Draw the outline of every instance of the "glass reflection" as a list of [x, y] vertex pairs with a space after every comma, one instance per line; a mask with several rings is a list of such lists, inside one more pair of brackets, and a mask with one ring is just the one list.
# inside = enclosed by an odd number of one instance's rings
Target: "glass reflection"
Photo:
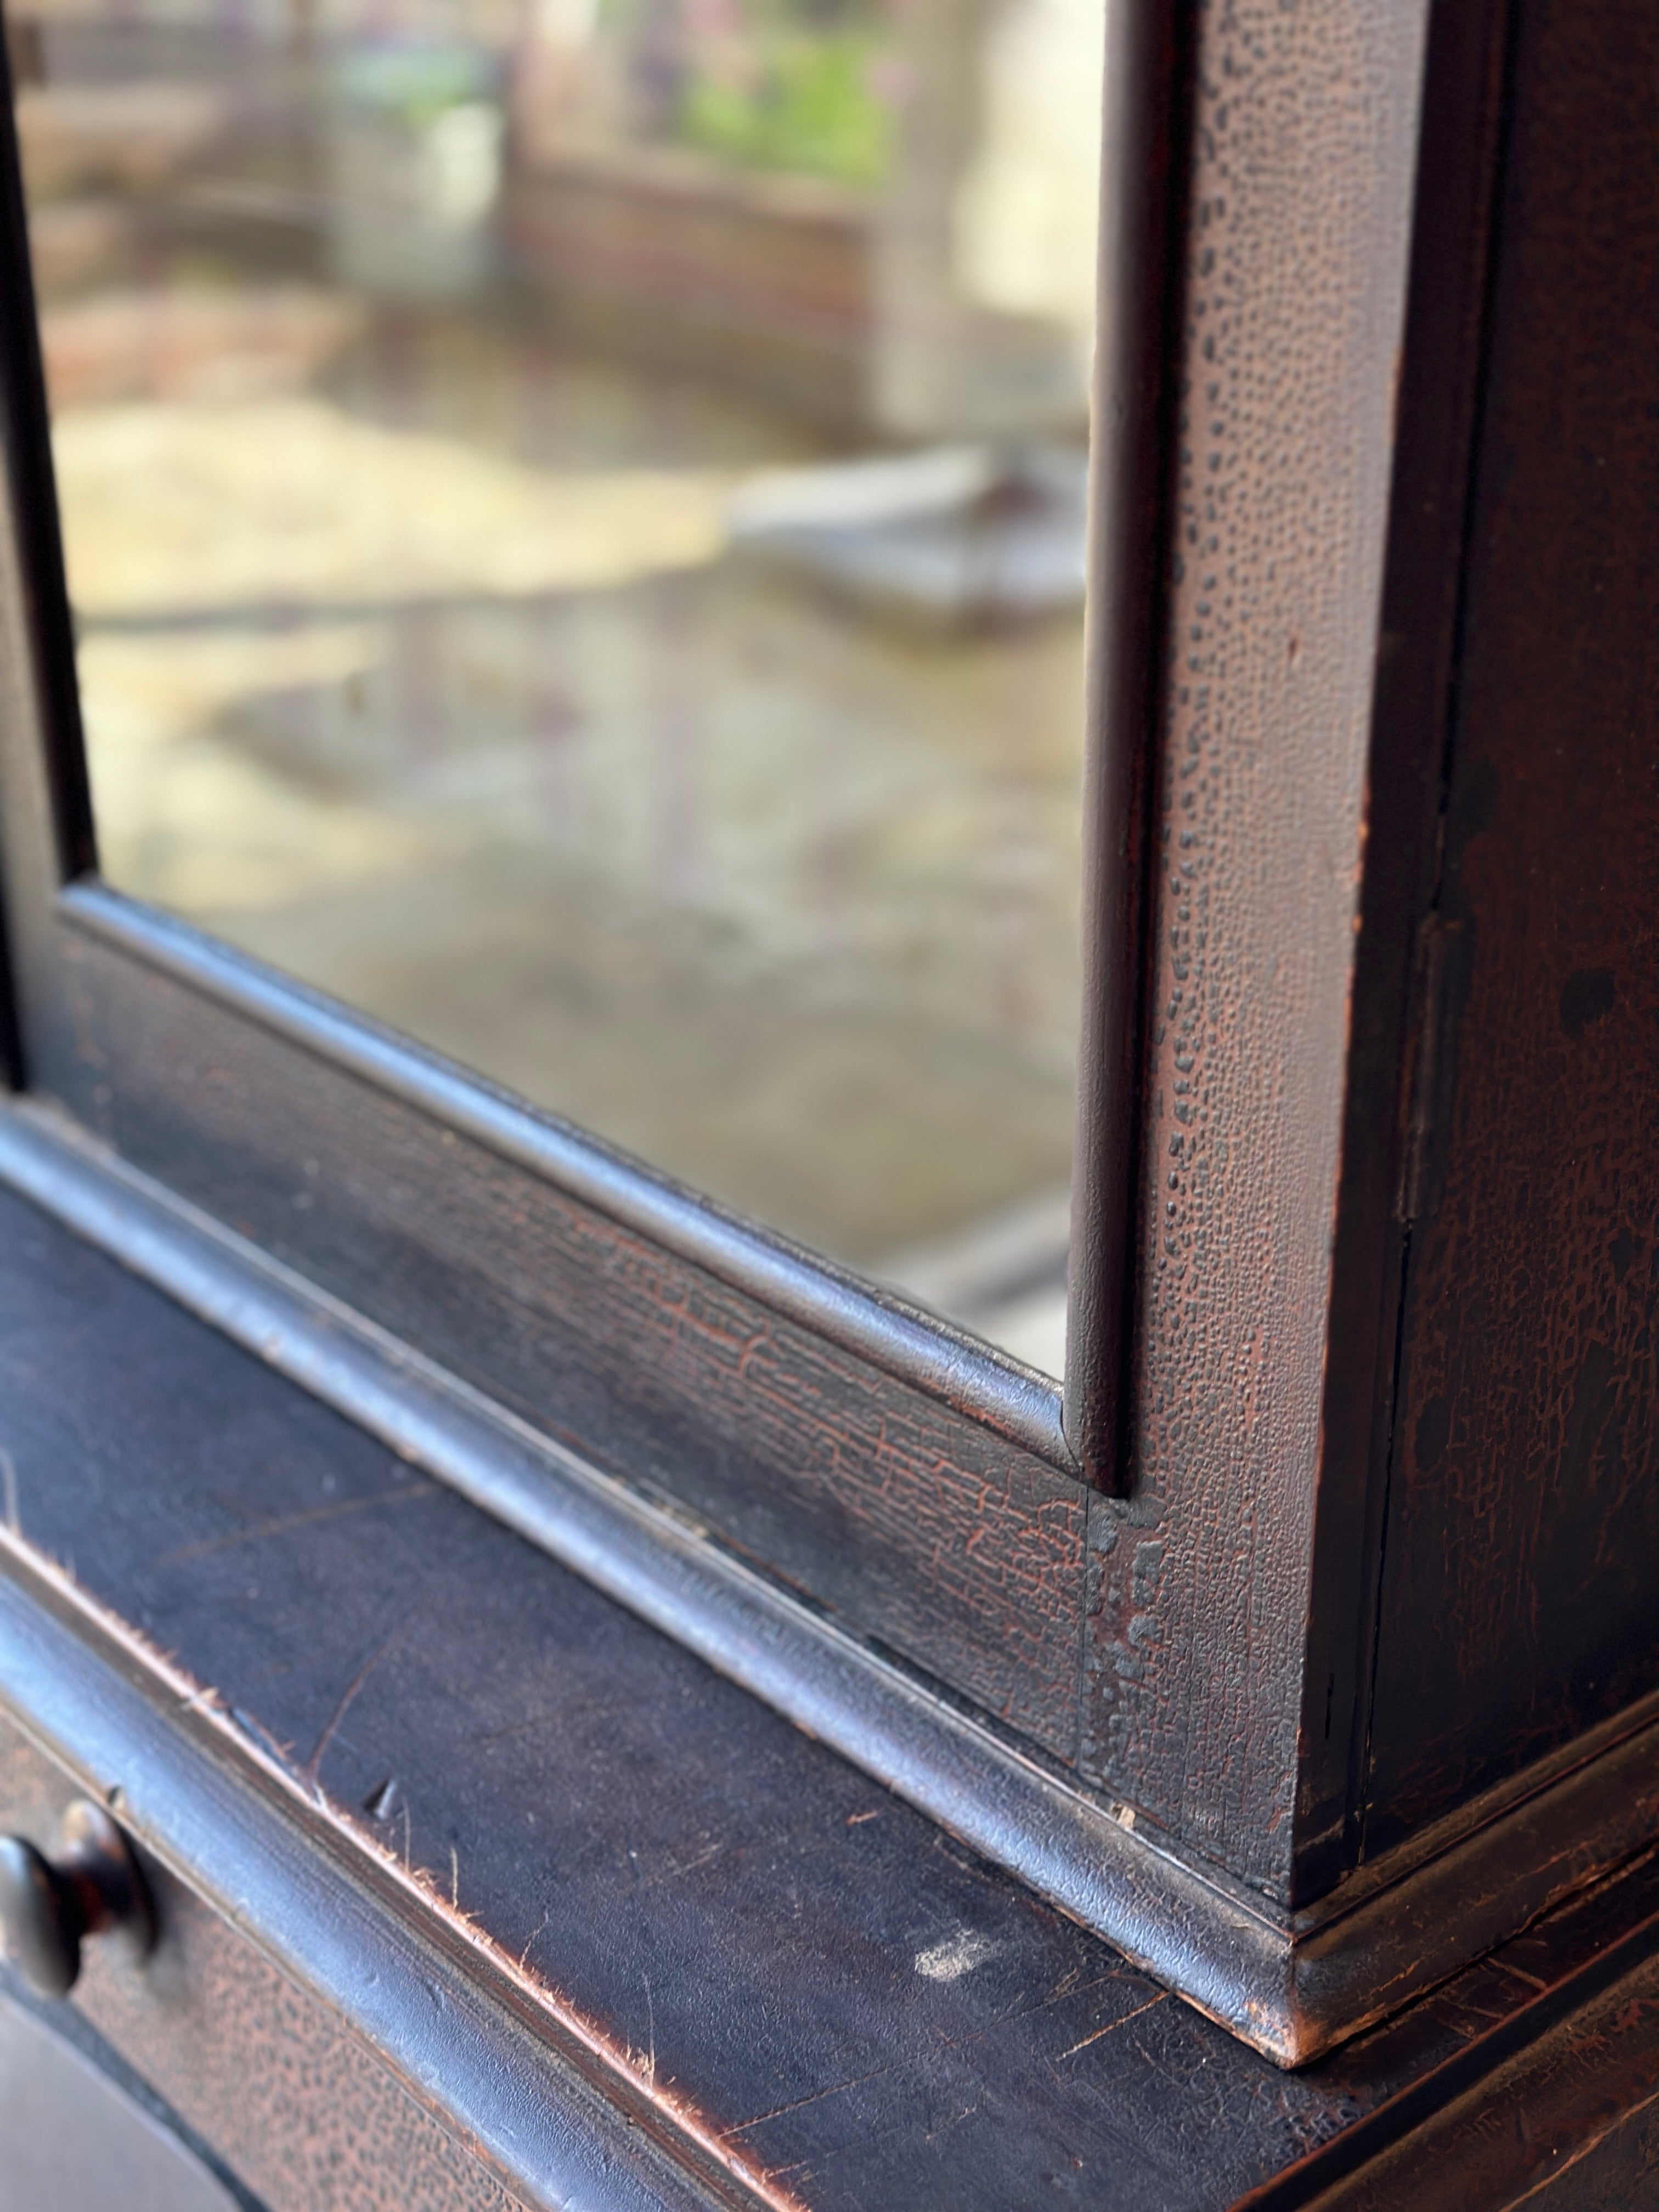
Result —
[[1058, 1372], [1076, 997], [1084, 455], [1102, 21], [1091, 0], [535, 0], [497, 6], [379, 0], [36, 0], [9, 28], [103, 866], [110, 879], [337, 994], [726, 1200], [921, 1298]]

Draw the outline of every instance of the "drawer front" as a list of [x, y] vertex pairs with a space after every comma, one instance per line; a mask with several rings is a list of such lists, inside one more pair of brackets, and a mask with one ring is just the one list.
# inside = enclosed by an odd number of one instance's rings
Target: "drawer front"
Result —
[[181, 2126], [72, 2013], [28, 2006], [0, 1989], [0, 2212], [257, 2212], [257, 2200], [240, 2190], [202, 2145], [188, 2140]]
[[[519, 2212], [519, 2202], [310, 1995], [298, 1989], [182, 1883], [147, 1861], [161, 1929], [155, 1950], [141, 1966], [108, 1942], [87, 1944], [80, 1978], [70, 1998], [29, 2010], [43, 2027], [94, 2051], [100, 2040], [152, 2094], [150, 2123], [160, 2103], [226, 2172], [216, 2183], [201, 2167], [203, 2189], [282, 2212]], [[46, 1849], [77, 1786], [0, 1714], [0, 1832], [16, 1832]], [[29, 2014], [8, 2008], [18, 2047], [46, 2069]], [[58, 2212], [106, 2212], [95, 2197], [82, 2204], [54, 2194]], [[88, 2113], [102, 2112], [88, 2084]], [[44, 2130], [37, 2124], [29, 2132], [37, 2150]], [[121, 2212], [138, 2202], [128, 2191]]]

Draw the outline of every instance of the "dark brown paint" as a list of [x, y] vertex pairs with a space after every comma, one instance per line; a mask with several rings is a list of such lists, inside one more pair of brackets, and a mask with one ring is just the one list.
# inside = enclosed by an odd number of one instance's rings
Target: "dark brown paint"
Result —
[[1539, 0], [1521, 14], [1442, 859], [1431, 925], [1444, 945], [1437, 995], [1420, 1017], [1435, 1059], [1432, 1105], [1407, 1280], [1367, 1801], [1367, 1848], [1374, 1850], [1659, 1681], [1659, 1385], [1653, 1334], [1659, 1283], [1659, 580], [1653, 530], [1659, 480], [1659, 25], [1647, 11]]
[[[302, 1881], [308, 1859], [347, 1866], [409, 1929], [486, 1981], [505, 1956], [564, 2016], [580, 2014], [662, 2104], [743, 2151], [772, 2199], [834, 2212], [933, 2203], [977, 2212], [1037, 2203], [1182, 2212], [1243, 2203], [1289, 2208], [1349, 2184], [1461, 2095], [1489, 2094], [1559, 2022], [1576, 2020], [1652, 1953], [1659, 1904], [1651, 1863], [1589, 1892], [1388, 2023], [1293, 2077], [1280, 2073], [817, 1745], [92, 1249], [4, 1200], [10, 1267], [0, 1277], [0, 1364], [23, 1538], [45, 1554], [72, 1547], [82, 1601], [121, 1607], [175, 1670], [149, 1699], [167, 1731], [200, 1748], [232, 1737], [287, 1786], [241, 1790]], [[94, 1956], [78, 2000], [94, 2025], [273, 2205], [444, 2202], [500, 2203], [501, 2184], [464, 2155], [471, 2114], [454, 2073], [411, 2081], [346, 2031], [374, 1960], [337, 1944], [326, 1979], [297, 1990], [253, 1954], [274, 1936], [251, 1867], [235, 1931], [173, 1875], [158, 1879], [163, 1942], [145, 1972]], [[43, 1834], [75, 1786], [15, 1742], [0, 1730], [0, 1817]], [[135, 1742], [122, 1814], [143, 1842], [160, 1765]], [[179, 1679], [201, 1684], [210, 1715], [180, 1702]], [[174, 1818], [168, 1844], [187, 1876], [190, 1842]], [[19, 1563], [0, 1602], [13, 1608], [31, 1577]], [[386, 1881], [386, 1849], [426, 1887]], [[129, 1644], [124, 1698], [146, 1674]]]
[[[1105, 1497], [1074, 1480], [1051, 1389], [945, 1337], [921, 1361], [841, 1326], [832, 1276], [794, 1304], [755, 1290], [774, 1243], [732, 1224], [724, 1273], [419, 1101], [410, 1058], [382, 1081], [332, 1046], [202, 965], [194, 981], [60, 886], [91, 857], [15, 175], [8, 184], [8, 535], [0, 559], [6, 892], [24, 1073], [145, 1169], [412, 1346], [676, 1510], [1036, 1751], [1153, 1841], [1264, 1898], [1263, 1916], [1326, 1904], [1328, 1919], [1547, 1752], [1566, 1765], [1656, 1681], [1654, 1305], [1659, 1299], [1659, 880], [1651, 531], [1659, 437], [1659, 32], [1609, 0], [1289, 9], [1264, 0], [1147, 1], [1118, 27], [1170, 104], [1147, 118], [1126, 236], [1142, 280], [1123, 385], [1167, 446], [1118, 453], [1133, 481], [1097, 509], [1112, 619], [1100, 629], [1099, 911], [1121, 929], [1098, 973], [1073, 1433]], [[207, 1674], [230, 1673], [236, 1632], [271, 1650], [312, 1619], [309, 1577], [347, 1619], [392, 1568], [436, 1597], [423, 1724], [496, 1599], [389, 1536], [365, 1557], [345, 1519], [269, 1597], [191, 1581], [181, 1598]], [[216, 1433], [184, 1378], [216, 1388], [227, 1433], [258, 1391], [147, 1312], [181, 1516], [223, 1505]], [[304, 1765], [325, 1785], [395, 1677], [319, 1633]], [[88, 1558], [129, 1510], [130, 1425], [58, 1534]], [[1487, 1860], [1468, 1915], [1484, 1948], [1536, 1909]], [[1581, 1886], [1633, 1847], [1610, 1813], [1563, 1860]], [[411, 1763], [401, 1737], [349, 1781], [359, 1807]], [[789, 2079], [816, 2109], [829, 2063], [803, 2027]], [[140, 1577], [117, 1546], [106, 1601], [133, 1607]], [[1417, 1963], [1462, 1923], [1441, 1890]], [[80, 1340], [60, 1309], [42, 1361]], [[505, 1561], [475, 1516], [461, 1548]], [[1159, 223], [1183, 242], [1155, 283]], [[933, 2129], [932, 2079], [902, 2124]], [[765, 2010], [754, 1958], [739, 2010]]]
[[1504, 137], [1510, 47], [1511, 0], [1455, 0], [1431, 9], [1425, 63], [1409, 285], [1366, 778], [1364, 871], [1360, 890], [1323, 1395], [1313, 1571], [1299, 1741], [1296, 1894], [1319, 1896], [1357, 1859], [1376, 1631], [1376, 1601], [1393, 1419], [1398, 1313], [1408, 1234], [1401, 1208], [1420, 1146], [1433, 1054], [1418, 1050], [1413, 994], [1431, 981], [1443, 947], [1424, 921], [1431, 904], [1462, 621], [1474, 453], [1489, 327], [1493, 202]]
[[1086, 1480], [1109, 1494], [1127, 1495], [1133, 1479], [1126, 1375], [1134, 1302], [1149, 794], [1158, 750], [1176, 520], [1172, 447], [1182, 380], [1183, 283], [1195, 59], [1189, 10], [1176, 0], [1108, 9], [1103, 142], [1115, 151], [1103, 164], [1098, 296], [1104, 304], [1097, 338], [1091, 419], [1086, 694], [1090, 724], [1084, 795], [1083, 994], [1073, 1158], [1064, 1429]]
[[1175, 527], [1149, 866], [1149, 994], [1142, 1093], [1136, 1347], [1128, 1389], [1135, 1498], [1122, 1517], [1095, 1510], [1080, 1771], [1147, 1811], [1185, 1843], [1281, 1897], [1291, 1888], [1297, 1766], [1335, 1210], [1379, 581], [1389, 482], [1392, 380], [1406, 283], [1422, 12], [1364, 4], [1291, 11], [1253, 0], [1193, 10], [1196, 98], [1175, 441]]

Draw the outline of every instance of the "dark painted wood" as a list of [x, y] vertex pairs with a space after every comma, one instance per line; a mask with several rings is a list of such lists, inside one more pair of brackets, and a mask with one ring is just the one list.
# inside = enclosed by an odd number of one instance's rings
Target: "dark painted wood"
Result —
[[[165, 1180], [611, 1470], [672, 1498], [782, 1582], [1068, 1765], [1085, 1742], [1085, 1778], [1182, 1850], [1282, 1900], [1289, 1890], [1315, 1460], [1366, 708], [1410, 204], [1418, 55], [1423, 6], [1285, 10], [1271, 0], [1178, 10], [1150, 0], [1118, 27], [1176, 102], [1109, 149], [1107, 197], [1133, 229], [1147, 311], [1124, 371], [1170, 436], [1155, 465], [1127, 431], [1126, 506], [1167, 567], [1149, 627], [1119, 635], [1147, 549], [1125, 544], [1099, 574], [1121, 583], [1094, 664], [1120, 750], [1098, 797], [1146, 789], [1156, 823], [1143, 871], [1128, 851], [1102, 893], [1114, 914], [1147, 913], [1147, 963], [1124, 940], [1095, 1045], [1103, 1097], [1139, 1098], [1142, 1126], [1104, 1139], [1109, 1161], [1141, 1160], [1139, 1188], [1096, 1189], [1101, 1220], [1133, 1221], [1139, 1345], [1120, 1479], [1134, 1474], [1139, 1497], [1092, 1500], [1066, 1470], [1054, 1393], [1009, 1373], [998, 1415], [995, 1354], [979, 1354], [973, 1391], [921, 1386], [582, 1203], [314, 1050], [87, 934], [58, 896], [87, 851], [70, 835], [75, 718], [35, 606], [67, 634], [57, 541], [33, 495], [40, 428], [19, 381], [7, 440], [16, 520], [0, 581], [7, 872], [30, 1081]], [[1091, 1401], [1103, 1407], [1118, 1325], [1080, 1278]], [[1145, 733], [1147, 652], [1163, 640], [1164, 705]], [[1147, 1066], [1123, 1060], [1141, 989], [1148, 988]], [[1083, 1266], [1121, 1272], [1122, 1237], [1103, 1226]], [[1153, 267], [1158, 227], [1174, 222], [1186, 240], [1178, 266]], [[1030, 1448], [1033, 1390], [1051, 1415], [1053, 1452]], [[27, 316], [17, 307], [16, 359], [30, 356]], [[942, 1336], [941, 1369], [969, 1367]]]
[[1425, 1024], [1427, 1141], [1417, 1187], [1386, 1545], [1367, 1814], [1367, 1849], [1374, 1851], [1659, 1681], [1659, 1388], [1653, 1329], [1659, 1291], [1659, 580], [1653, 532], [1659, 465], [1659, 18], [1602, 0], [1533, 0], [1521, 9], [1487, 381]]
[[[176, 1724], [254, 1747], [295, 1779], [294, 1821], [313, 1793], [365, 1858], [386, 1849], [430, 1882], [404, 1909], [441, 1925], [453, 1955], [489, 1948], [627, 2053], [635, 2084], [744, 2152], [772, 2202], [822, 2208], [988, 2207], [1054, 2203], [1159, 2212], [1256, 2201], [1288, 2206], [1359, 2173], [1399, 2137], [1598, 1998], [1659, 1934], [1659, 1872], [1650, 1863], [1586, 1895], [1384, 2026], [1295, 2077], [1281, 2074], [803, 1735], [129, 1274], [12, 1200], [0, 1200], [0, 1395], [22, 1537], [71, 1556], [79, 1589], [130, 1620], [215, 1698]], [[328, 2146], [286, 2140], [286, 2118], [374, 2078], [326, 2049], [311, 2000], [288, 1992], [195, 1906], [164, 1891], [164, 1942], [147, 1977], [92, 1959], [83, 2002], [100, 2030], [210, 2141], [246, 2160], [246, 2176], [274, 2202], [296, 2203]], [[250, 2087], [232, 2033], [236, 2021], [268, 2021], [276, 2074]], [[375, 2125], [398, 2136], [397, 2096]]]
[[[811, 1612], [684, 1517], [553, 1443], [311, 1286], [38, 1107], [0, 1114], [0, 1181], [371, 1435], [647, 1621], [1020, 1878], [1282, 2063], [1304, 2057], [1358, 2024], [1379, 1985], [1395, 1989], [1401, 1964], [1425, 1987], [1473, 1953], [1464, 1915], [1451, 1952], [1412, 1939], [1408, 1960], [1398, 1959], [1392, 1893], [1345, 1917], [1340, 1960], [1321, 1948], [1316, 2002], [1303, 2003], [1290, 1931], [1250, 1895], [1152, 1849], [1121, 1810], [1073, 1790], [1003, 1732]], [[1611, 1747], [1589, 1770], [1546, 1790], [1552, 1847], [1536, 1820], [1518, 1852], [1506, 1826], [1455, 1844], [1454, 1859], [1503, 1850], [1511, 1890], [1543, 1876], [1559, 1894], [1559, 1844], [1601, 1832], [1595, 1803], [1626, 1826], [1644, 1796], [1621, 1779], [1630, 1747]], [[1443, 1880], [1452, 1860], [1410, 1877]]]
[[[6, 534], [0, 553], [0, 702], [8, 922], [26, 1076], [145, 1169], [412, 1346], [672, 1510], [1120, 1808], [1139, 1834], [1285, 1910], [1364, 1894], [1369, 1869], [1659, 1682], [1650, 1588], [1659, 1540], [1654, 1468], [1656, 793], [1650, 718], [1656, 194], [1651, 31], [1605, 1], [1439, 11], [1420, 159], [1416, 70], [1427, 5], [1148, 4], [1118, 27], [1173, 102], [1126, 145], [1182, 156], [1126, 207], [1143, 277], [1158, 222], [1184, 240], [1123, 343], [1127, 378], [1169, 443], [1127, 489], [1099, 703], [1120, 742], [1098, 794], [1126, 843], [1099, 851], [1101, 910], [1145, 926], [1103, 969], [1089, 1135], [1101, 1147], [1081, 1267], [1083, 1426], [1112, 1430], [1121, 1224], [1135, 1224], [1124, 1457], [1090, 1443], [1091, 1472], [1133, 1494], [1092, 1496], [1071, 1478], [1052, 1389], [945, 1334], [918, 1359], [908, 1319], [823, 1272], [803, 1296], [755, 1289], [781, 1248], [731, 1223], [719, 1267], [629, 1208], [592, 1195], [625, 1171], [599, 1146], [565, 1180], [483, 1134], [489, 1097], [435, 1107], [397, 1044], [266, 977], [162, 956], [164, 930], [61, 884], [90, 859], [15, 176], [9, 191]], [[376, 1518], [343, 1519], [282, 1583], [276, 1616], [185, 1577], [210, 1674], [253, 1664], [234, 1636], [315, 1634], [312, 1704], [352, 1678], [338, 1632], [403, 1555]], [[435, 1492], [417, 1504], [454, 1537], [453, 1586], [418, 1545], [401, 1569], [434, 1620], [429, 1667], [482, 1665], [507, 1588], [553, 1571]], [[222, 1496], [215, 1451], [258, 1399], [248, 1370], [220, 1370], [211, 1418], [181, 1383], [207, 1357], [149, 1317], [161, 1403], [144, 1414], [195, 1488], [167, 1493], [185, 1520]], [[53, 1535], [95, 1554], [125, 1509], [112, 1441]], [[1150, 535], [1167, 563], [1146, 605], [1126, 588]], [[1395, 383], [1419, 175], [1401, 417]], [[111, 1603], [150, 1587], [111, 1552]], [[649, 1734], [629, 1741], [643, 1772], [667, 1755]], [[737, 2009], [764, 2008], [757, 1953]]]
[[1547, 2212], [1650, 2212], [1659, 2201], [1659, 2098], [1650, 2098], [1636, 2111], [1625, 2115], [1558, 2172], [1540, 2182], [1527, 2203], [1545, 2207]]
[[[1648, 2212], [1659, 2200], [1659, 1963], [1648, 1954], [1585, 1993], [1570, 2014], [1527, 2041], [1480, 2081], [1424, 2114], [1382, 2154], [1310, 2202], [1323, 2212], [1467, 2212], [1471, 2206], [1544, 2203], [1553, 2211]], [[1535, 1936], [1507, 1947], [1502, 1957], [1511, 1971], [1524, 1972], [1536, 1958]]]
[[67, 951], [88, 937], [186, 986], [196, 994], [437, 1123], [632, 1232], [953, 1408], [1071, 1474], [1077, 1471], [1060, 1429], [1058, 1386], [981, 1340], [700, 1195], [660, 1172], [315, 992], [295, 985], [187, 924], [88, 879], [64, 888], [53, 902], [53, 919], [68, 925]]
[[1077, 1483], [1016, 1446], [434, 1120], [88, 936], [70, 947], [70, 999], [122, 1073], [109, 1112], [121, 1152], [374, 1320], [608, 1469], [690, 1508], [748, 1556], [1066, 1759], [1073, 1756], [1085, 1496]]
[[1095, 1515], [1080, 1769], [1200, 1850], [1279, 1897], [1289, 1893], [1348, 1020], [1377, 604], [1389, 483], [1393, 391], [1407, 262], [1424, 9], [1358, 3], [1289, 9], [1273, 0], [1195, 8], [1197, 96], [1176, 464], [1177, 529], [1154, 799], [1132, 1454], [1137, 1496], [1123, 1518]]
[[1401, 1201], [1413, 1100], [1413, 989], [1423, 957], [1422, 925], [1431, 900], [1462, 615], [1474, 438], [1488, 335], [1493, 201], [1505, 112], [1511, 0], [1435, 0], [1426, 52], [1409, 285], [1367, 775], [1365, 864], [1359, 899], [1329, 1319], [1307, 1652], [1304, 1676], [1293, 1895], [1306, 1899], [1326, 1893], [1358, 1859], [1376, 1634], [1376, 1610], [1392, 1423], [1401, 1282], [1409, 1237]]
[[677, 1516], [521, 1425], [283, 1268], [36, 1108], [0, 1115], [0, 1180], [312, 1395], [671, 1637], [1018, 1878], [1280, 2064], [1301, 2064], [1401, 2006], [1644, 1845], [1659, 1827], [1659, 1696], [1646, 1700], [1434, 1825], [1322, 1904], [1289, 1914], [1154, 1845], [1124, 1809], [1073, 1791], [977, 1718], [866, 1650]]
[[1148, 807], [1167, 656], [1168, 592], [1176, 526], [1172, 449], [1183, 353], [1181, 319], [1195, 57], [1188, 10], [1175, 0], [1108, 9], [1103, 143], [1115, 151], [1103, 164], [1099, 228], [1099, 296], [1111, 305], [1097, 333], [1091, 414], [1085, 696], [1090, 723], [1085, 756], [1082, 890], [1084, 978], [1073, 1153], [1065, 1406], [1065, 1431], [1088, 1480], [1117, 1496], [1131, 1489], [1127, 1380], [1135, 1285]]
[[82, 736], [73, 625], [62, 583], [63, 552], [23, 192], [13, 131], [13, 54], [9, 43], [0, 56], [0, 317], [4, 365], [3, 411], [8, 464], [5, 493], [13, 533], [29, 550], [30, 565], [37, 570], [20, 610], [27, 635], [32, 672], [52, 719], [55, 737], [44, 758], [49, 793], [50, 859], [64, 878], [93, 869], [97, 863], [90, 787]]
[[[343, 2032], [328, 2008], [279, 1975], [254, 1949], [179, 1883], [157, 1869], [167, 1948], [148, 1970], [116, 1954], [91, 1956], [71, 2002], [31, 2008], [157, 2112], [158, 2118], [224, 2167], [252, 2212], [516, 2212], [516, 2203], [458, 2139]], [[47, 1836], [74, 1785], [0, 1718], [0, 1820]]]
[[[74, 2007], [37, 2000], [18, 1988], [4, 1961], [0, 1960], [0, 2047], [10, 2043], [9, 2031], [22, 2026], [64, 2054], [67, 2065], [79, 2061], [95, 2069], [122, 2100], [137, 2106], [140, 2112], [179, 2147], [185, 2157], [205, 2167], [238, 2212], [272, 2212], [239, 2179], [225, 2160], [115, 2050]], [[12, 1781], [21, 1760], [32, 1756], [19, 1739], [15, 1755], [0, 1750], [0, 1770]], [[76, 2089], [71, 2075], [58, 2090], [70, 2111], [70, 2126], [75, 2128]], [[54, 1786], [44, 1795], [61, 1793], [64, 1778], [37, 1758], [34, 1763]], [[18, 1802], [8, 1785], [3, 1801], [11, 1807]], [[4, 1726], [0, 1736], [9, 1740], [12, 1731]], [[39, 2153], [39, 2138], [27, 2148]]]

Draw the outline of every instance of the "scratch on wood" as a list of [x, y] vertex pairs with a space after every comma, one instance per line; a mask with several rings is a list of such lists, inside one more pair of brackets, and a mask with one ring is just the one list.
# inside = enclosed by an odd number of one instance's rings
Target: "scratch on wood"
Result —
[[884, 2065], [867, 2073], [813, 2092], [803, 2097], [788, 2101], [741, 2123], [736, 2124], [722, 2131], [722, 2141], [738, 2136], [786, 2114], [795, 2112], [875, 2079], [891, 2069], [890, 2065]]
[[1054, 2063], [1058, 2063], [1112, 2034], [1134, 2019], [1167, 2000], [1166, 1993], [1161, 1991], [1145, 2002], [1082, 2039], [1066, 2051], [1060, 2053]]
[[544, 1907], [540, 1923], [527, 1941], [519, 1958], [518, 1966], [521, 1973], [524, 1970], [531, 1950], [547, 1927], [549, 1920], [549, 1911]]
[[327, 1721], [313, 1750], [302, 1771], [306, 1779], [316, 1784], [323, 1758], [351, 1705], [405, 1624], [407, 1616], [394, 1626], [363, 1661], [345, 1687]]
[[1125, 1977], [1125, 1969], [1119, 1966], [1084, 1979], [1080, 1969], [1071, 1970], [1054, 1989], [1028, 2005], [1016, 1999], [1011, 2009], [997, 2013], [990, 2028], [967, 2039], [980, 2042], [987, 2034], [1016, 2025], [1090, 1990], [1121, 1983]]
[[342, 1501], [241, 1529], [161, 1554], [152, 1564], [157, 1566], [181, 1564], [245, 1544], [264, 1540], [304, 1527], [379, 1506], [438, 1494], [439, 1486], [429, 1482], [401, 1486], [398, 1491]]
[[952, 2113], [943, 2122], [927, 2130], [924, 2135], [923, 2141], [931, 2144], [940, 2136], [975, 2116], [981, 2109], [981, 2101], [976, 2099], [973, 2103]]
[[[106, 1610], [75, 1584], [61, 1563], [32, 1549], [0, 1524], [0, 1554], [11, 1563], [9, 1571], [26, 1589], [44, 1585], [97, 1645], [106, 1644], [178, 1698], [179, 1705], [227, 1732], [228, 1741], [280, 1791], [319, 1808], [343, 1838], [378, 1863], [424, 1905], [442, 1911], [441, 1896], [425, 1869], [413, 1869], [365, 1829], [349, 1820], [313, 1783], [234, 1727], [215, 1690], [202, 1685], [131, 1623]], [[733, 2145], [697, 2106], [670, 2088], [653, 2094], [653, 2102], [713, 2158], [732, 2172], [771, 2212], [806, 2212], [801, 2200]], [[553, 1988], [533, 1982], [533, 1996], [561, 2029], [609, 2069], [641, 2092], [648, 2087], [632, 2052], [622, 2051], [599, 2025]], [[486, 1930], [471, 1923], [466, 1933], [479, 1952], [512, 1972], [510, 1960]], [[519, 1956], [517, 1971], [523, 1978], [530, 1952], [550, 1923], [547, 1910]], [[373, 1655], [359, 1674], [365, 1676], [412, 1613]]]
[[1500, 1959], [1493, 1962], [1500, 1972], [1519, 1981], [1528, 1987], [1540, 1994], [1544, 1992], [1548, 1984], [1538, 1977], [1523, 1970], [1512, 1963]]

